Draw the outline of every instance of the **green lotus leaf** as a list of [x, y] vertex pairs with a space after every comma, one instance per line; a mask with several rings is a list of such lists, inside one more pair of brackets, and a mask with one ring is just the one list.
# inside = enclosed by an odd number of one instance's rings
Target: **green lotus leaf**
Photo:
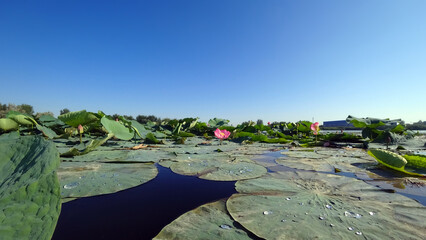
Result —
[[[368, 154], [375, 158], [379, 163], [387, 167], [407, 174], [417, 176], [424, 176], [426, 175], [424, 171], [424, 169], [420, 169], [422, 171], [417, 171], [418, 169], [406, 169], [405, 167], [407, 164], [407, 160], [403, 157], [395, 153], [386, 150], [380, 149], [372, 149], [368, 151]], [[412, 163], [417, 164], [417, 161], [416, 163], [412, 162]]]
[[9, 111], [6, 116], [8, 118], [13, 120], [19, 124], [28, 126], [37, 125], [37, 122], [30, 116], [29, 115], [14, 111]]
[[87, 154], [88, 153], [94, 150], [103, 144], [108, 140], [115, 136], [114, 135], [114, 134], [109, 133], [105, 138], [99, 139], [90, 140], [88, 144], [86, 146], [82, 147], [81, 148], [81, 144], [76, 147], [74, 147], [60, 154], [61, 157], [70, 157]]
[[43, 133], [43, 135], [51, 139], [58, 137], [58, 136], [54, 131], [47, 127], [43, 126], [39, 124], [36, 127], [37, 129]]
[[213, 118], [208, 121], [209, 126], [212, 128], [217, 128], [228, 124], [229, 122], [229, 120], [216, 118]]
[[224, 199], [216, 202], [206, 204], [199, 207], [182, 215], [162, 229], [161, 231], [154, 239], [158, 240], [165, 239], [233, 239], [251, 239], [245, 231], [241, 227], [236, 227], [235, 222], [229, 215], [227, 212]]
[[266, 239], [357, 239], [361, 237], [368, 239], [421, 239], [424, 234], [426, 208], [415, 201], [397, 194], [386, 193], [362, 181], [350, 178], [328, 174], [322, 174], [307, 172], [287, 172], [278, 174], [271, 174], [267, 177], [240, 181], [236, 182], [236, 189], [241, 193], [232, 195], [227, 202], [227, 209], [232, 217], [245, 228], [259, 237]]
[[367, 153], [376, 159], [381, 163], [386, 166], [392, 168], [396, 170], [403, 169], [403, 167], [407, 164], [407, 160], [401, 156], [395, 153], [386, 150], [380, 149], [370, 149]]
[[162, 144], [163, 142], [157, 139], [155, 135], [151, 132], [152, 133], [148, 133], [146, 136], [146, 140], [144, 140], [148, 143], [155, 144]]
[[62, 121], [68, 125], [73, 127], [77, 127], [80, 125], [86, 125], [88, 124], [99, 120], [96, 116], [96, 115], [92, 113], [85, 110], [71, 112], [58, 116], [58, 119]]
[[426, 156], [424, 155], [405, 155], [403, 156], [407, 161], [407, 166], [413, 167], [416, 168], [422, 168], [426, 169]]
[[106, 163], [111, 162], [120, 163], [147, 163], [151, 162], [152, 163], [157, 162], [162, 159], [168, 158], [171, 155], [167, 152], [158, 150], [158, 149], [129, 150], [123, 150], [118, 149], [112, 150], [105, 150], [101, 150], [93, 151], [87, 154], [74, 156], [72, 159], [63, 159], [68, 161], [70, 160], [74, 162], [78, 161], [81, 162], [102, 162]]
[[185, 161], [179, 161], [171, 164], [170, 168], [173, 172], [184, 175], [195, 175], [203, 179], [219, 181], [233, 181], [237, 180], [255, 178], [264, 175], [267, 171], [265, 167], [261, 166], [250, 161], [244, 160], [231, 160], [228, 158], [221, 158], [217, 156], [219, 154], [216, 154], [212, 156], [203, 155], [205, 156], [195, 158], [191, 158]]
[[141, 136], [142, 138], [146, 138], [146, 135], [152, 131], [150, 131], [146, 130], [144, 126], [138, 122], [134, 120], [132, 120], [130, 121], [133, 127], [135, 127]]
[[59, 164], [59, 158], [58, 153], [53, 143], [46, 141], [41, 136], [33, 136], [17, 137], [14, 135], [9, 135], [0, 138], [0, 239], [50, 239], [53, 234], [61, 208], [59, 183], [55, 171]]
[[0, 129], [4, 131], [8, 131], [17, 130], [19, 127], [18, 123], [11, 119], [7, 118], [1, 118], [0, 121]]
[[290, 150], [292, 151], [280, 152], [284, 155], [295, 158], [302, 158], [319, 159], [324, 158], [324, 156], [313, 151], [307, 150]]
[[103, 118], [102, 116], [101, 122], [102, 124], [109, 133], [114, 134], [114, 136], [122, 140], [129, 140], [133, 138], [134, 136], [134, 131], [121, 123], [110, 119], [105, 116]]
[[40, 123], [47, 127], [62, 126], [65, 124], [65, 123], [58, 119], [50, 115], [42, 115], [38, 120]]
[[277, 163], [282, 165], [296, 169], [313, 171], [322, 172], [333, 173], [337, 170], [345, 172], [355, 172], [362, 171], [364, 170], [355, 166], [362, 164], [371, 163], [375, 161], [371, 159], [370, 160], [358, 158], [350, 157], [336, 156], [332, 157], [328, 157], [324, 156], [325, 157], [319, 159], [299, 158], [280, 158], [276, 159]]
[[113, 163], [89, 162], [62, 162], [60, 167], [58, 170], [58, 175], [61, 186], [61, 194], [63, 198], [69, 198], [93, 196], [98, 195], [112, 193], [140, 185], [156, 177], [158, 171], [154, 164], [138, 163], [125, 164]]

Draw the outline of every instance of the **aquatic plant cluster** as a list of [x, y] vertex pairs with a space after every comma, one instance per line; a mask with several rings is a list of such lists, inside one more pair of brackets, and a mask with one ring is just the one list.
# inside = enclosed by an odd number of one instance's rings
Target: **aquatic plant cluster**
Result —
[[[346, 120], [362, 128], [362, 135], [344, 133], [320, 134], [319, 124], [307, 121], [260, 124], [249, 121], [235, 127], [230, 125], [228, 120], [214, 118], [205, 123], [193, 118], [156, 122], [148, 121], [144, 124], [118, 116], [109, 116], [100, 111], [96, 113], [83, 111], [67, 112], [56, 118], [50, 115], [35, 116], [13, 111], [8, 112], [5, 118], [0, 118], [0, 172], [0, 235], [6, 239], [51, 239], [63, 203], [79, 198], [117, 192], [148, 182], [158, 175], [157, 164], [169, 168], [177, 174], [198, 176], [199, 178], [216, 181], [236, 181], [237, 192], [228, 199], [206, 204], [183, 215], [164, 228], [155, 239], [188, 239], [197, 236], [201, 239], [221, 238], [226, 239], [249, 239], [255, 236], [267, 239], [300, 238], [327, 238], [334, 237], [346, 239], [361, 235], [367, 238], [394, 238], [415, 239], [422, 235], [421, 229], [425, 228], [425, 207], [410, 199], [396, 194], [390, 194], [357, 179], [334, 175], [339, 172], [368, 173], [368, 169], [357, 166], [376, 162], [405, 174], [423, 179], [426, 173], [426, 157], [413, 151], [424, 149], [424, 138], [406, 130], [399, 120], [362, 119], [349, 116]], [[276, 160], [276, 164], [293, 169], [293, 172], [271, 171], [273, 167], [254, 161], [253, 157], [271, 149], [279, 150], [292, 149]], [[387, 124], [389, 129], [377, 130]], [[389, 233], [388, 229], [395, 229], [396, 233]], [[199, 231], [208, 228], [212, 231]]]

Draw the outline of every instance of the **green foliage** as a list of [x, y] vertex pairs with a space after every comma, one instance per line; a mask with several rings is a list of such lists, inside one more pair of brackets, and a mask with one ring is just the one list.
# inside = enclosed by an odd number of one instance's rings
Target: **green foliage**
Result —
[[407, 166], [408, 166], [425, 170], [426, 172], [426, 156], [424, 155], [406, 155], [402, 156], [407, 160]]
[[[380, 149], [369, 149], [368, 154], [375, 158], [378, 162], [385, 166], [393, 169], [407, 174], [419, 176], [423, 176], [424, 175], [420, 174], [412, 172], [408, 172], [405, 168], [407, 164], [407, 160], [403, 157], [395, 153], [386, 150]], [[417, 164], [413, 160], [412, 163]]]
[[0, 121], [0, 129], [3, 131], [10, 131], [17, 130], [19, 127], [18, 123], [11, 119], [7, 118], [1, 118]]
[[30, 126], [37, 125], [37, 122], [30, 116], [29, 115], [14, 111], [9, 111], [6, 116], [8, 118], [13, 120], [19, 124], [21, 125]]
[[210, 127], [211, 128], [215, 129], [222, 126], [227, 125], [229, 122], [229, 120], [216, 118], [215, 118], [208, 120], [208, 123]]
[[103, 125], [108, 132], [109, 133], [113, 134], [116, 138], [118, 138], [122, 140], [129, 140], [133, 138], [134, 137], [134, 133], [133, 129], [130, 128], [125, 126], [122, 122], [109, 119], [108, 117], [104, 116], [101, 120], [102, 125]]
[[73, 127], [77, 127], [80, 125], [85, 125], [99, 120], [97, 116], [94, 113], [88, 112], [85, 110], [80, 110], [82, 111], [71, 112], [58, 116], [58, 119], [62, 121], [68, 125]]
[[145, 142], [149, 144], [163, 144], [163, 142], [157, 139], [155, 135], [154, 134], [150, 132], [150, 134], [149, 132], [146, 136]]

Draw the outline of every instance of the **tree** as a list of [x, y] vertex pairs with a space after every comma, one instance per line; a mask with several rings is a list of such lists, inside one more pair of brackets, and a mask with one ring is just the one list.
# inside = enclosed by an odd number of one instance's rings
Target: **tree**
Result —
[[62, 115], [70, 112], [70, 110], [66, 108], [63, 108], [65, 109], [60, 110], [60, 115]]
[[20, 104], [22, 105], [18, 105], [18, 111], [24, 113], [28, 114], [29, 115], [33, 115], [34, 113], [33, 106], [32, 106], [28, 104]]
[[262, 119], [258, 119], [257, 121], [257, 125], [263, 125], [263, 120]]
[[134, 116], [127, 115], [123, 115], [124, 118], [128, 120], [136, 120], [132, 117]]

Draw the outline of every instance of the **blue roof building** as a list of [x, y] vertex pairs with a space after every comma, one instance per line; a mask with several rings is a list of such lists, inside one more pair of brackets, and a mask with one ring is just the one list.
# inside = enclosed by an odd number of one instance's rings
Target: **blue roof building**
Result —
[[352, 123], [347, 123], [346, 120], [339, 120], [335, 121], [324, 121], [323, 123], [323, 127], [354, 127]]

